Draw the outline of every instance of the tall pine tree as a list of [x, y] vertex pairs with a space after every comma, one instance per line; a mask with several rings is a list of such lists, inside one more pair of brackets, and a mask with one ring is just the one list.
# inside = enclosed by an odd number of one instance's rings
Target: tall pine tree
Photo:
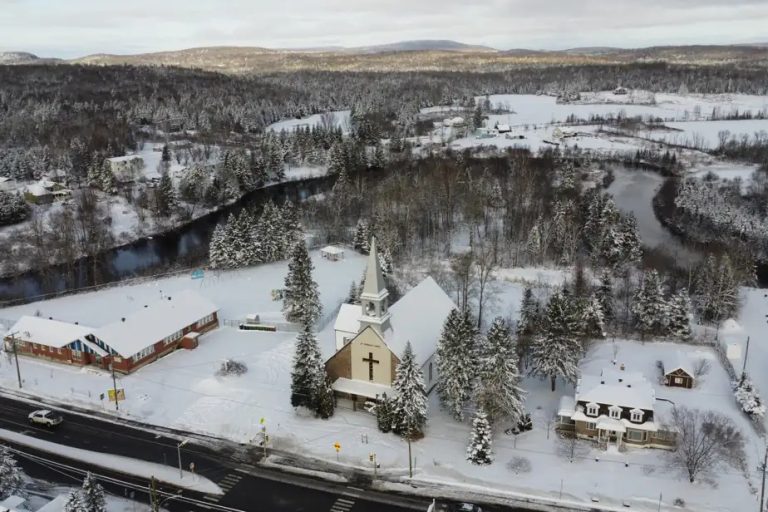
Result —
[[471, 396], [473, 377], [477, 369], [475, 349], [475, 342], [476, 332], [468, 310], [460, 311], [453, 309], [444, 323], [443, 331], [437, 346], [437, 362], [439, 379], [437, 385], [438, 393], [444, 407], [460, 422], [463, 418], [463, 410]]
[[314, 334], [309, 326], [305, 326], [298, 336], [296, 341], [291, 378], [291, 403], [293, 407], [302, 406], [312, 410], [316, 409], [317, 388], [323, 376], [319, 371], [318, 363], [321, 359], [320, 349]]
[[427, 418], [427, 411], [426, 392], [422, 373], [416, 361], [410, 342], [407, 342], [399, 364], [396, 369], [396, 376], [392, 386], [394, 394], [391, 405], [392, 427], [397, 434], [410, 439], [420, 437], [423, 433]]
[[292, 251], [291, 259], [288, 266], [288, 273], [285, 279], [285, 287], [283, 293], [283, 310], [287, 320], [307, 326], [313, 325], [320, 316], [322, 308], [319, 298], [318, 286], [312, 277], [313, 266], [306, 247], [305, 243], [296, 243]]
[[9, 448], [4, 445], [0, 445], [0, 500], [3, 500], [14, 494], [20, 493], [23, 487], [23, 480], [20, 468], [17, 465], [17, 463]]
[[524, 414], [524, 393], [520, 386], [520, 376], [518, 370], [518, 360], [513, 339], [509, 328], [506, 323], [501, 317], [497, 317], [493, 321], [485, 337], [484, 343], [480, 344], [481, 351], [479, 355], [480, 369], [476, 397], [476, 402], [486, 413], [490, 423], [497, 423], [501, 421], [507, 421], [513, 425], [517, 424]]
[[689, 340], [692, 335], [690, 320], [690, 301], [686, 289], [681, 289], [669, 299], [669, 315], [667, 329], [669, 335], [682, 340]]
[[544, 333], [536, 337], [531, 346], [531, 360], [533, 368], [532, 374], [549, 377], [551, 382], [551, 389], [555, 392], [557, 376], [570, 381], [575, 381], [578, 373], [578, 361], [581, 355], [581, 347], [573, 334], [579, 332], [578, 320], [574, 314], [574, 309], [571, 305], [568, 297], [561, 291], [557, 291], [551, 297], [546, 308]]
[[106, 502], [104, 490], [100, 484], [96, 480], [90, 472], [88, 472], [83, 482], [80, 493], [81, 493], [82, 502], [87, 512], [106, 512]]
[[668, 320], [668, 316], [669, 310], [667, 302], [664, 296], [663, 283], [656, 270], [650, 270], [645, 273], [643, 279], [641, 287], [635, 293], [631, 309], [635, 317], [635, 322], [643, 337], [648, 334], [659, 334], [665, 331]]

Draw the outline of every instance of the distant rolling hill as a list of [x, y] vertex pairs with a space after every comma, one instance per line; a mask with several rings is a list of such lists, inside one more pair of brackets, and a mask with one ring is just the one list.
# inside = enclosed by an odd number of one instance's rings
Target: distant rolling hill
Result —
[[[186, 67], [233, 74], [256, 74], [289, 72], [301, 70], [332, 71], [502, 71], [529, 65], [625, 64], [633, 62], [660, 62], [703, 65], [730, 63], [740, 63], [768, 67], [768, 45], [721, 45], [660, 46], [634, 49], [603, 47], [588, 47], [554, 51], [524, 49], [498, 50], [485, 46], [471, 45], [449, 40], [414, 40], [381, 45], [345, 48], [337, 47], [290, 49], [226, 46], [206, 47], [131, 55], [96, 54], [61, 62], [94, 65], [145, 65]], [[40, 62], [50, 62], [22, 52], [0, 54], [0, 63], [26, 64]]]

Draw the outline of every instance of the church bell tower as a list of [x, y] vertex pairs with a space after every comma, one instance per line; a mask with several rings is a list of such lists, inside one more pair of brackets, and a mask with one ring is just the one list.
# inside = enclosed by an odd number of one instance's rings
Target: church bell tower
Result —
[[390, 320], [391, 316], [388, 309], [388, 293], [381, 268], [376, 247], [375, 237], [371, 240], [369, 257], [365, 277], [364, 287], [360, 297], [362, 310], [362, 315], [360, 319], [360, 323], [361, 331], [369, 325], [375, 329], [379, 334], [383, 335], [386, 330], [390, 328]]

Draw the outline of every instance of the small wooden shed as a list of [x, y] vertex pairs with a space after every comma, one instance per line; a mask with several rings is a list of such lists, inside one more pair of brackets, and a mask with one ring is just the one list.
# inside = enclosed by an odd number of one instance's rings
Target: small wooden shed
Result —
[[671, 387], [680, 387], [689, 389], [694, 386], [695, 380], [693, 366], [688, 358], [678, 351], [672, 356], [662, 361], [664, 376], [664, 385]]

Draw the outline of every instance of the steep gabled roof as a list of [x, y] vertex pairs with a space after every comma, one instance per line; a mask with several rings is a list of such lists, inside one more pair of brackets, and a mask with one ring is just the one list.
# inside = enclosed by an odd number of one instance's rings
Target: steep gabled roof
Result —
[[635, 372], [625, 372], [606, 369], [601, 376], [589, 375], [582, 375], [577, 385], [576, 394], [576, 401], [583, 402], [610, 405], [647, 410], [653, 410], [655, 402], [655, 392], [653, 387], [642, 374]]
[[681, 351], [676, 351], [671, 355], [662, 360], [664, 372], [665, 376], [678, 369], [683, 371], [688, 375], [692, 377], [694, 376], [694, 370], [690, 358], [686, 357]]

